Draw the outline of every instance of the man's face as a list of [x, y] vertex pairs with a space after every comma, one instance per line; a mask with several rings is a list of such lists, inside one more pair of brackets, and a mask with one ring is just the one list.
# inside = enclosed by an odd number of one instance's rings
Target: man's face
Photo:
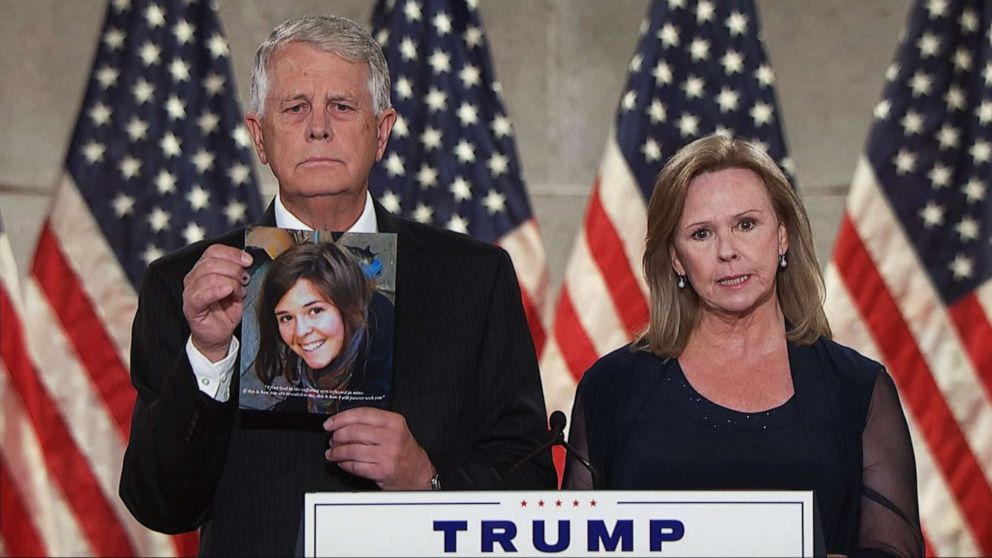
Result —
[[287, 208], [305, 207], [312, 198], [341, 195], [364, 198], [371, 165], [382, 157], [395, 116], [394, 109], [386, 109], [376, 118], [369, 86], [369, 68], [366, 62], [350, 62], [339, 56], [304, 43], [295, 42], [281, 46], [273, 53], [268, 66], [268, 89], [264, 104], [264, 116], [249, 112], [246, 121], [260, 160], [269, 166], [279, 182], [280, 195]]

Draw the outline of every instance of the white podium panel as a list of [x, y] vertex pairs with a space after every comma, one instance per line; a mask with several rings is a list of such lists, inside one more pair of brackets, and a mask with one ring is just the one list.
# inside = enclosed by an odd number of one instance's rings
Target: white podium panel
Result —
[[813, 492], [809, 491], [523, 491], [519, 492], [428, 492], [318, 493], [306, 494], [304, 556], [594, 556], [813, 556]]

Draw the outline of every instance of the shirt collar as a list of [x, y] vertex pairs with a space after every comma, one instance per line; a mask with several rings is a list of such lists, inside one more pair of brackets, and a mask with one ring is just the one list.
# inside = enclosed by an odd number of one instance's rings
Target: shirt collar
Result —
[[[378, 233], [378, 224], [370, 191], [366, 191], [366, 198], [364, 208], [362, 213], [356, 222], [345, 232], [362, 233]], [[274, 200], [274, 205], [276, 226], [280, 228], [303, 230], [314, 230], [294, 215], [285, 207], [277, 193]]]

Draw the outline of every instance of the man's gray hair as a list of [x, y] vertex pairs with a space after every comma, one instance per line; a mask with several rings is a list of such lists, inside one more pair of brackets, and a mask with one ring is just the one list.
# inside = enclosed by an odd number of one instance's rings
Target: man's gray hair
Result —
[[321, 16], [304, 16], [288, 20], [274, 29], [270, 35], [257, 49], [251, 74], [250, 101], [252, 110], [260, 115], [264, 114], [264, 106], [268, 88], [268, 65], [273, 54], [279, 47], [292, 42], [305, 43], [325, 51], [334, 53], [351, 62], [367, 62], [369, 69], [369, 88], [376, 117], [390, 106], [390, 79], [387, 63], [380, 47], [369, 32], [352, 20], [340, 16], [325, 15]]

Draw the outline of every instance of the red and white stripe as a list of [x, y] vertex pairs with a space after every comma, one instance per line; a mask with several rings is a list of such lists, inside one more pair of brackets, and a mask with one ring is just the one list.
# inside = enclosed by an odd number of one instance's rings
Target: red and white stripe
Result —
[[549, 410], [561, 410], [570, 413], [577, 381], [588, 367], [599, 357], [631, 341], [648, 321], [647, 287], [640, 269], [646, 232], [646, 207], [644, 199], [611, 131], [584, 221], [567, 267], [555, 311], [552, 328], [541, 361], [542, 378]]
[[992, 424], [992, 347], [989, 320], [992, 296], [992, 283], [986, 283], [975, 293], [949, 308], [945, 307], [912, 248], [880, 187], [868, 161], [863, 158], [858, 165], [827, 274], [827, 311], [837, 340], [881, 361], [896, 381], [913, 432], [920, 486], [921, 519], [931, 551], [941, 555], [992, 555]]
[[531, 218], [523, 223], [499, 240], [498, 244], [508, 252], [513, 263], [521, 292], [523, 305], [537, 353], [540, 354], [546, 342], [546, 333], [545, 320], [547, 315], [548, 291], [549, 280], [546, 256], [539, 229], [535, 219]]
[[[0, 232], [0, 322], [3, 326], [0, 342], [0, 551], [5, 555], [35, 555], [58, 554], [64, 543], [79, 538], [72, 529], [59, 529], [60, 521], [70, 517], [53, 494], [53, 485], [45, 467], [39, 441], [29, 420], [24, 400], [12, 385], [20, 377], [32, 378], [33, 372], [23, 328], [23, 308], [19, 279], [6, 234]], [[39, 402], [29, 396], [26, 400], [32, 409], [37, 409]]]
[[[64, 176], [40, 235], [31, 270], [24, 287], [24, 326], [27, 348], [13, 367], [7, 362], [1, 381], [4, 423], [3, 436], [4, 476], [1, 482], [13, 484], [20, 495], [20, 504], [32, 520], [39, 546], [48, 554], [77, 555], [188, 555], [196, 552], [195, 535], [171, 537], [147, 530], [133, 519], [116, 493], [135, 397], [128, 373], [130, 329], [136, 307], [136, 295], [69, 175]], [[6, 551], [13, 553], [13, 542], [4, 535]], [[14, 450], [9, 440], [17, 440], [19, 449]]]

